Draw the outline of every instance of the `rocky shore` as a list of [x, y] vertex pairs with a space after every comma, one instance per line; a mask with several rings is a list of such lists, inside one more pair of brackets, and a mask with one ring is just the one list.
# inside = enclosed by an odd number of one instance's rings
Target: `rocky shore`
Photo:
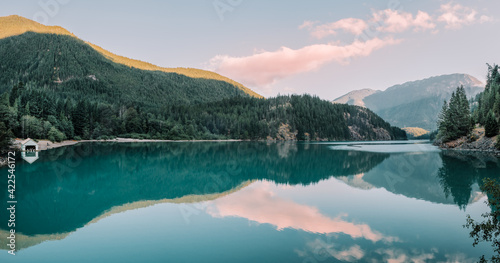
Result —
[[500, 157], [500, 150], [496, 148], [497, 136], [493, 137], [486, 137], [485, 135], [484, 128], [477, 128], [468, 136], [464, 136], [458, 139], [449, 142], [443, 143], [439, 141], [435, 141], [434, 145], [438, 146], [442, 149], [447, 150], [451, 150], [469, 152], [475, 152], [488, 153]]

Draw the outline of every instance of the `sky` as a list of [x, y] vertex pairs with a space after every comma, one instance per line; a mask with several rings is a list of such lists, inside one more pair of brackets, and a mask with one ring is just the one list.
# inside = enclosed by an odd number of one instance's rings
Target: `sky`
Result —
[[498, 49], [498, 27], [500, 23], [500, 1], [488, 0], [431, 0], [383, 0], [369, 1], [347, 0], [284, 1], [246, 0], [178, 0], [163, 1], [145, 0], [141, 1], [49, 0], [15, 0], [0, 3], [0, 16], [19, 15], [47, 25], [60, 25], [82, 39], [98, 45], [116, 54], [166, 67], [190, 67], [211, 70], [235, 80], [267, 97], [283, 94], [312, 94], [328, 100], [332, 100], [350, 91], [367, 88], [383, 90], [393, 85], [444, 74], [467, 73], [484, 82], [487, 71], [486, 63], [500, 63], [500, 53]]

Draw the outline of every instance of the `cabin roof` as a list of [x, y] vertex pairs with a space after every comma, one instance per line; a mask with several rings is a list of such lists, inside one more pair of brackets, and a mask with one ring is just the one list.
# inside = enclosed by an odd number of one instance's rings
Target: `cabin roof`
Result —
[[32, 141], [36, 144], [36, 142], [35, 142], [30, 138], [28, 138], [22, 141], [21, 142], [22, 145], [24, 145], [29, 142]]

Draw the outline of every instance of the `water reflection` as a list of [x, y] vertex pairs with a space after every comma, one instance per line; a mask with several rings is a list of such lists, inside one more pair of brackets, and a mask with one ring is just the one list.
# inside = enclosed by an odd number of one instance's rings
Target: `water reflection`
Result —
[[[263, 180], [282, 185], [314, 185], [333, 177], [355, 188], [366, 189], [381, 188], [395, 194], [441, 204], [455, 204], [462, 209], [481, 198], [478, 185], [484, 177], [498, 177], [499, 164], [497, 159], [483, 156], [465, 156], [455, 153], [443, 152], [398, 152], [394, 153], [352, 150], [333, 150], [323, 144], [302, 144], [241, 142], [243, 143], [182, 143], [84, 144], [42, 152], [38, 161], [30, 165], [18, 161], [17, 200], [21, 205], [17, 210], [18, 226], [17, 231], [25, 237], [48, 238], [63, 238], [69, 233], [109, 214], [151, 205], [154, 201], [184, 203], [215, 200], [206, 212], [215, 217], [241, 217], [255, 222], [274, 225], [277, 229], [291, 228], [319, 234], [341, 233], [354, 238], [361, 238], [371, 242], [385, 241], [390, 242], [397, 239], [364, 223], [347, 220], [342, 214], [327, 215], [317, 208], [275, 196], [271, 190], [264, 188], [244, 188], [256, 180]], [[364, 254], [356, 243], [346, 247], [332, 249], [335, 258], [356, 260]], [[402, 257], [396, 252], [384, 252], [383, 255], [393, 254], [395, 258]], [[5, 203], [8, 197], [4, 194], [0, 198], [0, 202]], [[0, 181], [0, 189], [6, 189], [5, 181]], [[225, 196], [237, 190], [239, 195]], [[8, 216], [2, 210], [2, 221]], [[8, 230], [1, 223], [0, 230]], [[26, 246], [39, 242], [30, 241]]]
[[349, 222], [344, 219], [342, 213], [334, 218], [323, 215], [317, 208], [297, 203], [277, 196], [267, 181], [244, 189], [232, 195], [215, 200], [207, 210], [209, 214], [215, 217], [241, 217], [255, 222], [274, 225], [278, 230], [290, 228], [316, 233], [326, 234], [337, 233], [342, 233], [350, 236], [353, 238], [363, 238], [371, 241], [376, 242], [381, 240], [391, 242], [396, 239], [392, 237], [387, 237], [371, 229], [369, 225]]
[[467, 154], [459, 152], [446, 152], [442, 154], [443, 164], [439, 169], [438, 175], [445, 194], [452, 197], [454, 202], [461, 208], [465, 209], [470, 202], [477, 199], [476, 195], [479, 191], [478, 186], [482, 184], [484, 178], [498, 178], [500, 175], [498, 172], [500, 166], [498, 158], [490, 155], [476, 154]]
[[485, 195], [479, 190], [483, 179], [487, 177], [492, 178], [499, 178], [500, 163], [498, 158], [490, 155], [465, 153], [449, 151], [439, 152], [421, 152], [393, 154], [382, 163], [366, 173], [338, 177], [338, 179], [354, 187], [362, 189], [383, 188], [393, 193], [441, 204], [454, 204], [465, 210], [467, 205], [475, 202]]
[[[113, 207], [144, 200], [173, 199], [193, 195], [203, 195], [227, 192], [251, 180], [260, 179], [268, 179], [280, 183], [293, 185], [298, 184], [306, 185], [324, 180], [331, 176], [345, 175], [367, 171], [386, 159], [389, 155], [343, 152], [336, 152], [317, 145], [299, 145], [252, 143], [206, 143], [120, 144], [85, 144], [43, 152], [42, 158], [29, 166], [18, 161], [17, 201], [24, 204], [17, 209], [19, 227], [18, 232], [28, 235], [63, 233], [72, 231], [83, 226]], [[7, 196], [3, 194], [0, 201], [6, 203]], [[0, 187], [7, 188], [2, 180]], [[2, 218], [9, 216], [2, 211]], [[0, 229], [6, 229], [1, 224]]]

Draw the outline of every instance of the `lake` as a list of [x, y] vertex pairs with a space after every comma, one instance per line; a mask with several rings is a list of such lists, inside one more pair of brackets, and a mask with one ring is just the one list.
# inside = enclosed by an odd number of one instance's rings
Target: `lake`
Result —
[[[477, 219], [489, 209], [484, 202], [487, 198], [480, 190], [479, 185], [485, 177], [499, 178], [500, 172], [499, 160], [493, 157], [440, 151], [426, 142], [389, 142], [361, 143], [176, 142], [154, 143], [86, 143], [41, 152], [38, 160], [30, 164], [21, 159], [16, 159], [16, 210], [17, 254], [13, 256], [7, 253], [8, 214], [5, 208], [1, 209], [0, 235], [3, 241], [0, 251], [0, 262], [304, 262], [475, 262], [481, 254], [491, 255], [492, 249], [487, 243], [474, 248], [467, 229], [462, 228], [468, 214]], [[0, 189], [5, 189], [0, 201], [7, 208], [7, 167], [0, 169], [1, 178]]]

